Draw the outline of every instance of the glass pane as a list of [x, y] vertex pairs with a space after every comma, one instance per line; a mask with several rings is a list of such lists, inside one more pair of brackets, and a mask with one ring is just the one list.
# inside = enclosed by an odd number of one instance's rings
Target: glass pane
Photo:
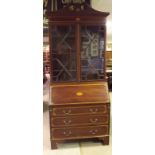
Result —
[[52, 44], [51, 42], [52, 50], [52, 70], [53, 74], [52, 78], [54, 82], [64, 81], [75, 81], [76, 79], [76, 58], [75, 39], [75, 26], [53, 26], [52, 29]]
[[104, 27], [102, 26], [82, 26], [81, 29], [81, 80], [85, 81], [88, 80], [100, 80], [104, 78], [104, 59], [103, 55], [104, 49]]

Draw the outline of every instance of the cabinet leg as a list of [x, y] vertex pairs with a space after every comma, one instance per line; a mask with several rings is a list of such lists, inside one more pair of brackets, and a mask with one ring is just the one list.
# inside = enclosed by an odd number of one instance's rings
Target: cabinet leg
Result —
[[105, 136], [107, 137], [103, 137], [103, 140], [102, 138], [103, 141], [104, 146], [105, 145], [109, 145], [109, 136]]
[[57, 142], [53, 140], [51, 140], [51, 149], [57, 149], [58, 147], [57, 146]]

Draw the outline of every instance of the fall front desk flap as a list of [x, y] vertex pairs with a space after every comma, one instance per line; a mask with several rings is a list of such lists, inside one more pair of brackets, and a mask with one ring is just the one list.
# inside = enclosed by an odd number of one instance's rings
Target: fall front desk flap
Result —
[[109, 96], [107, 92], [108, 92], [107, 83], [102, 82], [102, 84], [88, 84], [70, 85], [53, 86], [51, 90], [52, 90], [51, 93], [52, 101], [55, 105], [55, 103], [60, 104], [66, 103], [85, 102], [96, 102], [109, 103]]

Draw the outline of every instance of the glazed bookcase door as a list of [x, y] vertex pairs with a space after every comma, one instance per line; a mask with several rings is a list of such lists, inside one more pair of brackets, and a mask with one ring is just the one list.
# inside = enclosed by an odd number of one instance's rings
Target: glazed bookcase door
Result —
[[76, 65], [76, 55], [75, 36], [75, 26], [73, 25], [65, 25], [59, 26], [61, 25], [56, 25], [51, 27], [51, 38], [52, 36], [51, 43], [51, 47], [52, 65], [52, 81], [55, 82], [67, 82], [76, 81], [77, 68]]
[[82, 26], [81, 27], [81, 66], [81, 81], [90, 81], [103, 80], [105, 75], [104, 72], [105, 68], [103, 67], [105, 66], [104, 59], [105, 40], [104, 37], [105, 31], [104, 26], [94, 26], [84, 25]]

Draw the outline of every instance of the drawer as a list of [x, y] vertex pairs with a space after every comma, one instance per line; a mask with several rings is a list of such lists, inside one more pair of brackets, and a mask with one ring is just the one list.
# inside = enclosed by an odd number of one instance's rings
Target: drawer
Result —
[[51, 123], [52, 127], [65, 126], [80, 125], [91, 125], [104, 124], [108, 124], [109, 122], [109, 116], [107, 115], [99, 115], [101, 116], [95, 115], [85, 115], [87, 116], [83, 115], [85, 116], [76, 116], [60, 117], [53, 117], [51, 118], [52, 122], [51, 120], [52, 124]]
[[88, 84], [83, 85], [63, 86], [58, 86], [52, 87], [52, 102], [55, 103], [60, 104], [67, 103], [84, 102], [98, 102], [105, 103], [109, 102], [109, 97], [108, 92], [107, 83], [103, 83], [105, 84], [92, 85], [88, 85]]
[[105, 105], [91, 106], [79, 106], [73, 107], [75, 106], [69, 106], [65, 108], [52, 108], [52, 115], [55, 116], [62, 116], [73, 115], [92, 114], [104, 114], [108, 113], [108, 104], [103, 104]]
[[65, 139], [80, 138], [98, 137], [100, 136], [107, 135], [109, 134], [109, 130], [108, 125], [104, 125], [104, 126], [86, 127], [79, 127], [63, 128], [52, 128], [52, 137], [53, 141], [55, 139]]

